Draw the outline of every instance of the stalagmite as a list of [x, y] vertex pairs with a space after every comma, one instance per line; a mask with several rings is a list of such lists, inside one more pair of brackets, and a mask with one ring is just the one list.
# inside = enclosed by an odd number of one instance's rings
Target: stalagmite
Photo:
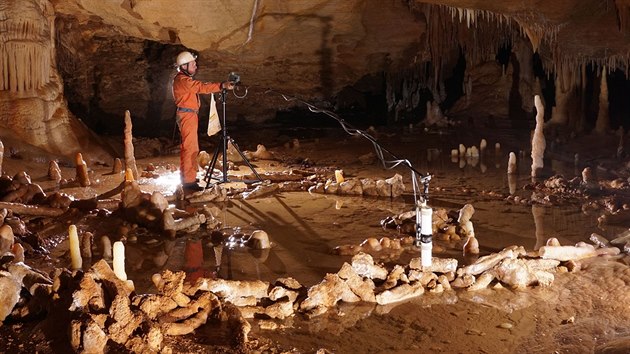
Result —
[[601, 134], [605, 133], [610, 129], [609, 120], [609, 105], [606, 66], [603, 66], [601, 74], [601, 80], [599, 102], [599, 109], [595, 127], [595, 132]]
[[[268, 151], [264, 145], [260, 144], [257, 145], [257, 150], [250, 155], [255, 159], [260, 160], [270, 160], [274, 159], [272, 153]], [[237, 157], [234, 157], [233, 160], [235, 161], [239, 161]]]
[[586, 185], [590, 185], [593, 184], [594, 180], [592, 171], [591, 167], [585, 167], [582, 171], [581, 176], [582, 174], [582, 183]]
[[508, 183], [509, 193], [510, 195], [514, 195], [516, 193], [517, 185], [517, 179], [515, 174], [509, 174], [507, 175], [508, 179]]
[[87, 165], [84, 160], [81, 153], [77, 153], [75, 157], [76, 177], [77, 180], [82, 187], [90, 186], [90, 182]]
[[120, 280], [127, 281], [127, 276], [125, 270], [125, 249], [124, 244], [120, 241], [116, 241], [113, 246], [113, 269], [115, 274]]
[[127, 182], [131, 182], [135, 181], [134, 175], [132, 169], [130, 168], [126, 168], [125, 170], [124, 181]]
[[469, 222], [475, 212], [475, 210], [472, 204], [465, 204], [459, 211], [458, 220], [457, 220], [461, 227], [464, 228], [466, 223]]
[[[479, 245], [478, 241], [475, 236], [474, 231], [469, 234], [469, 235], [467, 240], [463, 247], [463, 254], [464, 256], [473, 255], [479, 254]], [[472, 225], [471, 223], [470, 228], [472, 231]]]
[[75, 225], [69, 225], [69, 247], [71, 259], [71, 267], [74, 271], [82, 268], [82, 260], [81, 256], [79, 239], [78, 238], [77, 229]]
[[112, 174], [117, 174], [122, 172], [122, 160], [121, 162], [120, 158], [115, 158], [112, 171]]
[[82, 258], [91, 259], [92, 257], [92, 249], [91, 251], [93, 240], [93, 234], [90, 232], [85, 232], [82, 234], [81, 243], [81, 254]]
[[536, 242], [534, 248], [537, 251], [541, 246], [545, 245], [545, 239], [543, 223], [544, 207], [534, 204], [532, 206], [532, 214], [534, 219], [535, 227], [535, 232]]
[[124, 137], [124, 144], [125, 166], [126, 169], [130, 169], [133, 174], [134, 180], [137, 180], [138, 174], [134, 153], [133, 139], [132, 132], [132, 122], [129, 110], [125, 111], [125, 115], [124, 122], [125, 120]]
[[105, 235], [101, 237], [102, 253], [102, 259], [108, 261], [112, 260], [112, 246], [110, 238]]
[[543, 133], [544, 121], [544, 108], [541, 101], [540, 96], [536, 95], [534, 99], [535, 105], [537, 111], [536, 118], [536, 125], [532, 139], [532, 150], [531, 155], [532, 159], [531, 174], [532, 177], [536, 177], [540, 174], [540, 170], [544, 167], [543, 159], [546, 145], [545, 138]]
[[514, 174], [517, 172], [516, 157], [515, 153], [514, 152], [510, 152], [509, 157], [507, 170], [507, 174]]
[[51, 160], [49, 163], [48, 173], [47, 175], [49, 179], [54, 181], [57, 183], [61, 182], [62, 177], [60, 168], [56, 160]]
[[483, 156], [487, 147], [487, 143], [486, 139], [481, 139], [481, 140], [479, 148], [480, 155], [482, 155]]
[[4, 150], [4, 146], [1, 140], [0, 141], [0, 176], [4, 175], [3, 174], [2, 166], [3, 162]]
[[569, 115], [568, 110], [569, 100], [571, 97], [575, 87], [574, 73], [575, 69], [565, 61], [562, 61], [557, 64], [557, 70], [555, 82], [555, 107], [552, 108], [551, 118], [548, 123], [551, 124], [556, 124], [566, 126], [569, 122]]
[[[624, 157], [624, 141], [625, 131], [622, 125], [620, 128], [619, 126], [618, 134], [620, 138], [619, 141], [617, 149], [616, 157], [620, 159]], [[0, 175], [1, 173], [1, 165], [0, 167]]]

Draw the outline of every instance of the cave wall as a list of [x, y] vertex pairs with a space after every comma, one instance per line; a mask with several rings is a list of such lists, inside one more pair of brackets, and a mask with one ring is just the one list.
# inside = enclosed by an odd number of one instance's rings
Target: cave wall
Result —
[[[359, 107], [376, 122], [415, 123], [425, 118], [427, 102], [451, 116], [488, 114], [499, 117], [522, 116], [525, 120], [533, 113], [531, 94], [549, 92], [550, 82], [555, 90], [547, 99], [550, 120], [573, 129], [593, 128], [598, 113], [607, 110], [608, 98], [600, 99], [603, 66], [607, 77], [615, 73], [614, 87], [626, 87], [630, 51], [627, 21], [629, 9], [625, 1], [603, 2], [594, 0], [522, 1], [430, 0], [356, 0], [336, 2], [322, 0], [280, 1], [264, 0], [211, 2], [159, 0], [0, 0], [0, 47], [4, 59], [0, 79], [0, 124], [33, 144], [67, 156], [93, 140], [83, 123], [100, 134], [121, 134], [125, 109], [131, 112], [136, 134], [159, 137], [172, 130], [175, 109], [170, 96], [170, 82], [175, 73], [172, 64], [177, 53], [185, 48], [199, 54], [198, 80], [223, 81], [232, 70], [242, 74], [241, 95], [248, 88], [246, 99], [230, 98], [228, 120], [263, 121], [296, 106], [267, 89], [293, 94], [323, 107], [350, 111]], [[611, 128], [624, 123], [624, 105], [612, 103], [616, 119]], [[501, 48], [510, 48], [507, 59], [499, 59]], [[620, 101], [619, 94], [610, 94], [611, 99]]]
[[62, 80], [56, 68], [54, 19], [55, 15], [52, 5], [46, 0], [0, 0], [0, 76], [0, 139], [4, 138], [12, 144], [4, 148], [17, 153], [26, 146], [33, 146], [63, 157], [71, 157], [77, 152], [83, 152], [87, 160], [104, 162], [110, 158], [110, 154], [84, 124], [69, 112], [63, 93]]
[[[247, 91], [246, 99], [229, 98], [230, 111], [227, 119], [243, 119], [256, 122], [275, 117], [277, 111], [292, 108], [295, 103], [285, 101], [280, 95], [267, 93], [268, 89], [299, 96], [323, 105], [331, 105], [340, 91], [371, 75], [381, 77], [384, 69], [405, 66], [411, 57], [422, 55], [422, 38], [426, 26], [423, 17], [411, 13], [406, 1], [392, 0], [378, 2], [357, 0], [340, 2], [318, 1], [292, 1], [206, 2], [182, 1], [176, 6], [179, 11], [173, 11], [173, 1], [124, 1], [118, 2], [84, 1], [54, 1], [57, 12], [58, 56], [65, 58], [60, 64], [70, 107], [98, 132], [113, 133], [119, 128], [124, 110], [129, 109], [138, 133], [150, 135], [155, 128], [164, 131], [171, 128], [175, 110], [170, 95], [170, 82], [175, 72], [171, 66], [178, 51], [187, 49], [199, 54], [197, 79], [208, 81], [223, 81], [231, 71], [238, 72]], [[367, 94], [374, 94], [374, 88], [370, 87]]]

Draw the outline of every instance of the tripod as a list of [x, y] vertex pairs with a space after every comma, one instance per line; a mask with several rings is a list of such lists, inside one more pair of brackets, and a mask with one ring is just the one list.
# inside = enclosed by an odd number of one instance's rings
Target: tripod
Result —
[[[227, 130], [226, 115], [226, 108], [227, 90], [222, 88], [220, 95], [220, 98], [222, 102], [222, 116], [221, 118], [222, 134], [221, 140], [217, 147], [213, 156], [211, 162], [208, 166], [204, 179], [206, 183], [204, 190], [211, 184], [211, 180], [215, 179], [218, 181], [212, 184], [217, 184], [229, 182], [227, 171], [228, 168], [227, 157], [228, 142], [232, 144], [243, 160], [253, 172], [257, 179], [255, 180], [243, 180], [244, 183], [252, 183], [262, 181], [262, 179], [235, 142], [228, 134]], [[214, 177], [213, 174], [214, 168], [218, 160], [219, 152], [222, 152], [222, 173], [221, 177]]]

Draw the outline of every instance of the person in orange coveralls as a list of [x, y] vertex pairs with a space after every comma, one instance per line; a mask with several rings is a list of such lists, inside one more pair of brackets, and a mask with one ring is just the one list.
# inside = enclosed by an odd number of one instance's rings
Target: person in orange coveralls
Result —
[[176, 119], [181, 135], [180, 166], [180, 171], [182, 180], [182, 184], [184, 191], [192, 192], [203, 190], [203, 187], [198, 185], [198, 180], [196, 176], [198, 169], [197, 157], [199, 152], [198, 139], [198, 113], [200, 105], [198, 94], [206, 94], [219, 92], [223, 89], [230, 90], [234, 89], [234, 83], [230, 82], [203, 82], [193, 79], [197, 69], [196, 56], [187, 51], [183, 51], [177, 56], [176, 65], [178, 72], [173, 81], [173, 95], [177, 109]]

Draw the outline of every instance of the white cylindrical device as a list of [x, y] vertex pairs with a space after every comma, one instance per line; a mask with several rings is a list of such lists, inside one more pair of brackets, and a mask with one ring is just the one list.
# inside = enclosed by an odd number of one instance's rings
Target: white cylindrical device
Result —
[[432, 263], [432, 209], [425, 204], [424, 204], [420, 208], [420, 236], [421, 258], [421, 263], [423, 267], [430, 267]]

